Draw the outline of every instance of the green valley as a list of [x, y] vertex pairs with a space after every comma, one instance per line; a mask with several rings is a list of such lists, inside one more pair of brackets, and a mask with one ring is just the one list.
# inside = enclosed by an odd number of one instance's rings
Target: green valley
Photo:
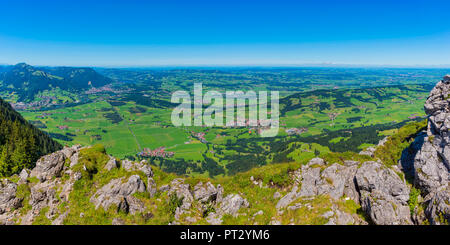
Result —
[[[97, 69], [98, 74], [91, 74], [91, 79], [103, 77], [112, 83], [85, 86], [59, 87], [43, 90], [36, 94], [33, 100], [25, 103], [21, 96], [15, 96], [20, 90], [3, 90], [2, 95], [18, 109], [24, 117], [62, 144], [70, 146], [77, 144], [86, 145], [103, 144], [108, 153], [116, 157], [134, 160], [144, 158], [166, 171], [182, 175], [205, 176], [229, 175], [267, 164], [301, 159], [305, 157], [324, 155], [329, 152], [360, 151], [375, 144], [409, 121], [421, 120], [425, 116], [422, 107], [433, 84], [432, 80], [444, 71], [437, 69], [380, 69], [272, 68], [235, 68], [212, 69]], [[255, 127], [174, 127], [171, 122], [171, 111], [177, 105], [170, 102], [171, 93], [178, 90], [192, 91], [194, 83], [203, 83], [204, 91], [215, 90], [222, 92], [229, 90], [280, 91], [280, 130], [278, 136], [271, 138], [260, 138]], [[41, 70], [64, 76], [68, 69], [46, 68]], [[37, 103], [46, 97], [48, 104]]]

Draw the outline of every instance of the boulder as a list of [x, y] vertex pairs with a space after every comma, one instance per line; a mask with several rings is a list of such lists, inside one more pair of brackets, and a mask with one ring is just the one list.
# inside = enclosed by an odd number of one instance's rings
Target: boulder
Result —
[[70, 168], [71, 168], [78, 164], [79, 156], [79, 152], [77, 152], [73, 154], [70, 158]]
[[367, 148], [359, 153], [360, 155], [364, 155], [372, 157], [374, 157], [374, 154], [376, 150], [376, 148], [372, 147], [368, 147], [370, 148]]
[[223, 199], [223, 201], [220, 206], [219, 211], [220, 214], [227, 214], [231, 215], [235, 217], [237, 216], [240, 209], [249, 207], [249, 204], [247, 200], [243, 198], [238, 194], [230, 194]]
[[149, 177], [148, 180], [147, 185], [147, 189], [150, 195], [150, 197], [154, 197], [157, 192], [157, 185], [153, 178]]
[[185, 184], [183, 179], [176, 179], [172, 181], [170, 185], [169, 196], [173, 194], [175, 194], [176, 195], [178, 199], [182, 199], [183, 200], [182, 209], [186, 210], [190, 209], [191, 205], [194, 200], [194, 198], [191, 192], [191, 189], [189, 184]]
[[110, 157], [110, 159], [107, 163], [104, 168], [109, 171], [111, 171], [113, 169], [117, 168], [118, 166], [116, 159], [114, 157]]
[[61, 151], [48, 155], [44, 156], [37, 161], [36, 166], [31, 172], [30, 176], [38, 178], [41, 182], [48, 180], [50, 180], [54, 177], [60, 177], [63, 170], [66, 158], [65, 154]]
[[59, 201], [56, 196], [56, 186], [58, 185], [58, 181], [54, 180], [56, 181], [48, 181], [40, 183], [38, 183], [32, 187], [31, 188], [31, 195], [29, 204], [31, 205], [33, 210], [40, 210], [44, 207], [49, 206], [53, 206]]
[[298, 188], [297, 186], [294, 186], [292, 190], [287, 194], [280, 199], [277, 204], [276, 207], [278, 209], [284, 208], [291, 204], [296, 198], [297, 200], [298, 192], [297, 194]]
[[0, 180], [0, 215], [22, 206], [22, 199], [20, 199], [16, 197], [17, 185], [16, 183], [10, 181], [5, 179], [6, 180]]
[[129, 178], [127, 182], [124, 182], [124, 178], [114, 179], [104, 186], [97, 191], [89, 200], [94, 204], [96, 209], [102, 206], [106, 212], [111, 206], [115, 205], [118, 209], [123, 211], [128, 212], [129, 208], [129, 204], [126, 198], [137, 192], [141, 193], [147, 191], [144, 183], [138, 175], [134, 175]]
[[133, 196], [128, 196], [126, 197], [126, 201], [128, 208], [129, 209], [125, 211], [133, 215], [137, 213], [143, 213], [145, 210], [145, 205], [142, 201], [137, 198]]
[[320, 195], [327, 195], [337, 200], [341, 198], [344, 194], [354, 200], [358, 202], [359, 196], [354, 183], [354, 178], [357, 168], [357, 164], [347, 164], [351, 166], [346, 166], [335, 163], [330, 166], [325, 168], [319, 164], [320, 167], [313, 167], [319, 165], [316, 163], [321, 161], [315, 160], [302, 167], [302, 185], [300, 192], [298, 193], [298, 197], [310, 197]]
[[205, 187], [200, 181], [194, 188], [194, 192], [193, 192], [195, 200], [197, 200], [202, 203], [206, 203], [215, 202], [217, 198], [218, 190], [211, 182], [207, 182]]
[[30, 176], [31, 171], [27, 169], [24, 169], [20, 172], [19, 177], [19, 182], [17, 183], [22, 184], [28, 183], [27, 182], [27, 181]]
[[125, 225], [125, 221], [119, 218], [114, 218], [112, 221], [112, 225]]
[[67, 147], [65, 147], [61, 150], [61, 154], [62, 152], [65, 156], [65, 158], [69, 159], [78, 151], [74, 148], [70, 147], [71, 148]]
[[129, 172], [134, 171], [141, 171], [148, 177], [153, 177], [153, 172], [150, 165], [144, 160], [140, 162], [136, 163], [132, 162], [128, 160], [123, 160], [122, 163], [122, 168]]
[[375, 224], [382, 225], [412, 224], [408, 203], [409, 197], [409, 190], [406, 185], [394, 171], [377, 162], [366, 162], [356, 171], [356, 183], [361, 195], [360, 200], [362, 208]]

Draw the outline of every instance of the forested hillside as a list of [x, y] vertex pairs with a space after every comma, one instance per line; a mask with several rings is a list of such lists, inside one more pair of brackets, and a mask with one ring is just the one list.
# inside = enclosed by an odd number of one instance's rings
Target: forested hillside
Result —
[[53, 152], [62, 148], [60, 144], [53, 140], [45, 133], [36, 128], [26, 121], [20, 114], [13, 110], [10, 104], [1, 99], [0, 100], [0, 176], [9, 176], [19, 172], [24, 168], [33, 168], [36, 160], [43, 155]]
[[0, 81], [2, 81], [0, 87], [2, 90], [17, 93], [19, 102], [28, 101], [33, 101], [36, 95], [40, 92], [57, 88], [64, 90], [77, 91], [94, 87], [100, 87], [112, 82], [111, 79], [99, 74], [91, 68], [54, 67], [34, 67], [24, 63], [20, 63], [14, 66], [4, 67], [0, 69]]

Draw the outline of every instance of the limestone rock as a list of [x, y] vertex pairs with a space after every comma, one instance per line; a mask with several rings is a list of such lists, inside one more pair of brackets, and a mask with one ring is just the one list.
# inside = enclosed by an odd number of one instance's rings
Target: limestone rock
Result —
[[118, 218], [114, 218], [112, 221], [112, 225], [125, 225], [125, 221], [121, 220], [123, 219]]
[[409, 190], [406, 185], [394, 171], [384, 166], [377, 162], [365, 162], [357, 171], [356, 176], [355, 176], [357, 185], [361, 195], [360, 199], [362, 208], [368, 215], [375, 224], [385, 225], [412, 224], [409, 207], [407, 203], [409, 199]]
[[194, 188], [194, 194], [195, 200], [197, 200], [202, 203], [215, 202], [217, 198], [218, 190], [211, 182], [207, 182], [205, 187], [200, 181]]
[[296, 186], [294, 186], [292, 190], [287, 194], [279, 200], [276, 206], [277, 209], [285, 208], [286, 207], [290, 204], [296, 199], [298, 195], [297, 190], [298, 192], [298, 187]]
[[361, 155], [366, 155], [372, 157], [374, 157], [374, 154], [376, 150], [376, 148], [372, 147], [370, 147], [364, 150], [359, 153]]
[[427, 207], [425, 211], [427, 217], [429, 217], [430, 223], [434, 225], [450, 224], [450, 187], [446, 188], [438, 191], [434, 194]]
[[354, 181], [354, 176], [356, 172], [357, 166], [356, 164], [348, 164], [352, 166], [344, 166], [336, 163], [326, 168], [313, 167], [319, 165], [316, 163], [322, 161], [315, 160], [302, 167], [302, 186], [298, 197], [310, 197], [320, 195], [328, 195], [334, 199], [340, 199], [344, 194], [357, 202], [359, 197]]
[[249, 207], [249, 204], [247, 200], [243, 198], [238, 194], [231, 194], [227, 196], [226, 196], [220, 206], [219, 212], [222, 214], [227, 214], [231, 215], [235, 217], [237, 216], [240, 209]]
[[27, 169], [23, 169], [20, 173], [19, 176], [20, 180], [19, 178], [19, 183], [22, 184], [28, 183], [27, 182], [27, 180], [30, 176], [31, 171]]
[[447, 185], [450, 176], [448, 170], [443, 161], [439, 153], [439, 146], [438, 146], [430, 142], [429, 143], [430, 137], [425, 137], [422, 147], [418, 152], [415, 158], [414, 162], [415, 176], [414, 181], [416, 186], [420, 188], [424, 193], [430, 193], [442, 186]]
[[129, 204], [127, 202], [126, 198], [137, 192], [145, 192], [146, 188], [144, 183], [138, 175], [134, 175], [129, 178], [127, 182], [124, 182], [124, 178], [114, 179], [100, 189], [91, 197], [90, 201], [94, 204], [96, 208], [103, 207], [105, 211], [109, 209], [113, 205], [117, 206], [119, 210], [128, 211]]
[[147, 183], [147, 189], [150, 195], [150, 197], [154, 197], [157, 192], [157, 187], [156, 183], [153, 178], [149, 177]]
[[117, 168], [118, 166], [116, 159], [112, 157], [110, 157], [110, 159], [107, 163], [104, 168], [109, 171], [111, 171], [113, 169]]
[[128, 212], [133, 215], [137, 213], [143, 213], [145, 210], [145, 205], [142, 201], [137, 198], [133, 196], [128, 196], [126, 197], [126, 201], [128, 208], [129, 209], [125, 212], [129, 213]]
[[64, 165], [66, 158], [65, 154], [61, 151], [48, 155], [47, 155], [43, 157], [37, 161], [36, 166], [31, 172], [31, 177], [35, 177], [38, 178], [41, 182], [52, 179], [54, 177], [60, 177], [64, 167]]
[[17, 184], [8, 180], [0, 180], [0, 214], [11, 211], [13, 209], [19, 208], [22, 204], [22, 200], [16, 197], [17, 185]]
[[178, 199], [183, 199], [181, 209], [186, 210], [190, 209], [191, 205], [194, 200], [194, 198], [191, 192], [190, 185], [184, 183], [184, 179], [176, 179], [172, 181], [170, 185], [169, 196], [173, 194], [175, 194], [176, 195]]
[[153, 172], [150, 165], [144, 160], [140, 162], [136, 163], [134, 163], [128, 160], [123, 160], [122, 163], [122, 168], [129, 172], [134, 171], [141, 171], [148, 177], [153, 177]]

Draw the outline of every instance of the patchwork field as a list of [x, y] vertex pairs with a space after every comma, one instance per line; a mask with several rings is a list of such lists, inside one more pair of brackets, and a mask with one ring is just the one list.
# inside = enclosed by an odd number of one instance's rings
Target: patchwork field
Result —
[[[38, 111], [29, 110], [21, 112], [26, 118], [65, 145], [81, 144], [85, 145], [104, 144], [108, 153], [116, 157], [133, 159], [143, 157], [138, 154], [146, 149], [153, 150], [163, 147], [165, 152], [174, 152], [173, 156], [167, 156], [163, 158], [151, 158], [155, 163], [160, 165], [168, 171], [192, 175], [207, 175], [211, 172], [226, 174], [244, 171], [252, 167], [273, 162], [281, 162], [288, 159], [296, 160], [326, 153], [332, 150], [339, 151], [339, 146], [344, 145], [351, 150], [357, 151], [373, 145], [377, 141], [367, 134], [374, 134], [378, 137], [392, 134], [396, 128], [391, 125], [404, 122], [405, 117], [414, 120], [425, 116], [422, 107], [428, 93], [427, 85], [402, 85], [363, 89], [337, 89], [292, 93], [280, 100], [281, 117], [279, 135], [274, 138], [262, 138], [257, 135], [256, 130], [250, 127], [234, 128], [174, 127], [170, 120], [172, 110], [170, 106], [158, 106], [169, 102], [163, 98], [156, 105], [138, 98], [149, 91], [143, 91], [138, 95], [105, 96], [107, 95], [90, 96], [92, 102], [66, 108]], [[366, 129], [366, 133], [351, 134], [357, 128]], [[291, 133], [292, 129], [299, 129], [298, 133]]]

